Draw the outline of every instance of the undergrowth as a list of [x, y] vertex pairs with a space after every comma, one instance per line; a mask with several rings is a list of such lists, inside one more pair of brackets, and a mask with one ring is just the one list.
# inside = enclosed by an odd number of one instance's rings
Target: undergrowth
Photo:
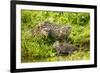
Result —
[[[21, 61], [24, 62], [29, 62], [46, 61], [58, 61], [59, 59], [59, 57], [61, 57], [60, 60], [88, 60], [90, 59], [90, 55], [89, 51], [90, 47], [90, 14], [88, 13], [72, 12], [64, 12], [48, 11], [42, 11], [26, 10], [21, 10]], [[72, 26], [72, 30], [70, 35], [68, 39], [68, 43], [70, 43], [80, 48], [81, 50], [70, 55], [58, 56], [56, 56], [56, 52], [53, 48], [52, 46], [54, 42], [54, 41], [51, 40], [47, 38], [40, 34], [37, 35], [33, 37], [32, 34], [31, 29], [35, 29], [35, 28], [37, 25], [42, 23], [44, 21], [48, 21], [55, 24], [62, 25], [70, 25]]]

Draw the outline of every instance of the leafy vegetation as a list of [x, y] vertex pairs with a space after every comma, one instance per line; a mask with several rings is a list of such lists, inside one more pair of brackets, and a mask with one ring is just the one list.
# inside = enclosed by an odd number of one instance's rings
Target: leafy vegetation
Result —
[[[21, 36], [22, 34], [21, 39], [21, 61], [24, 62], [31, 62], [48, 61], [53, 61], [70, 60], [89, 60], [90, 58], [89, 47], [90, 49], [90, 14], [88, 13], [72, 12], [64, 12], [48, 11], [42, 11], [26, 10], [21, 10]], [[80, 48], [80, 51], [76, 52], [73, 52], [75, 53], [69, 55], [59, 56], [56, 55], [56, 51], [54, 50], [52, 46], [54, 42], [51, 40], [45, 37], [40, 34], [37, 34], [39, 35], [33, 37], [32, 34], [31, 30], [36, 28], [35, 27], [39, 24], [40, 24], [45, 21], [48, 21], [55, 24], [62, 25], [70, 25], [72, 26], [72, 30], [70, 35], [68, 39], [68, 42], [75, 45]]]

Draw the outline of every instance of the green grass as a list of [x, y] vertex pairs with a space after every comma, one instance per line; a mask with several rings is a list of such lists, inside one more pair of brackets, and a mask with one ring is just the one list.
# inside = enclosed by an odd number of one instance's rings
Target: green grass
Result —
[[[89, 60], [90, 58], [89, 47], [90, 49], [90, 14], [88, 13], [82, 13], [76, 12], [78, 13], [72, 12], [58, 12], [42, 11], [26, 10], [21, 10], [21, 36], [22, 34], [21, 39], [21, 61], [24, 62], [31, 62], [48, 61], [57, 61], [61, 60], [59, 61], [66, 60]], [[33, 28], [34, 30], [36, 26], [41, 23], [45, 21], [48, 21], [55, 24], [62, 25], [70, 25], [72, 26], [72, 30], [68, 40], [68, 42], [79, 47], [79, 48], [83, 50], [76, 52], [74, 52], [74, 53], [70, 55], [60, 56], [55, 56], [56, 52], [53, 48], [52, 46], [54, 42], [54, 41], [51, 40], [45, 37], [40, 34], [37, 35], [33, 37], [31, 31]]]

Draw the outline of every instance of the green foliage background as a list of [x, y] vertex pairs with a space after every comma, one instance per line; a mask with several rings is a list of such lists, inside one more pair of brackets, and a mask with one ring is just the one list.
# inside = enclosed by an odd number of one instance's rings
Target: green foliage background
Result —
[[[64, 12], [48, 11], [42, 11], [26, 10], [21, 10], [21, 61], [24, 62], [31, 62], [48, 61], [54, 61], [71, 60], [89, 60], [90, 58], [90, 54], [89, 50], [90, 46], [90, 14], [88, 13], [72, 12]], [[52, 46], [53, 42], [51, 40], [44, 37], [40, 35], [38, 35], [34, 37], [33, 38], [32, 34], [30, 30], [32, 29], [36, 29], [34, 28], [39, 24], [40, 24], [45, 21], [48, 21], [55, 24], [62, 25], [70, 25], [72, 26], [72, 30], [68, 40], [71, 44], [75, 45], [81, 49], [81, 50], [70, 55], [58, 56], [55, 55], [56, 51], [54, 50]]]

